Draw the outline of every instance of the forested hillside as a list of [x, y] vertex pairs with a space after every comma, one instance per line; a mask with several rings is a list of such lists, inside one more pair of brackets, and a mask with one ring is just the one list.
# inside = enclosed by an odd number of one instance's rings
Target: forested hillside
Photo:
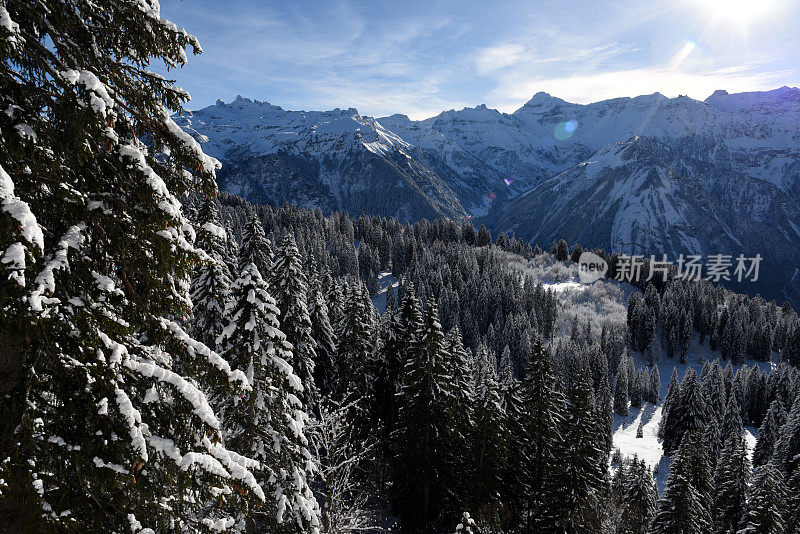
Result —
[[[415, 222], [289, 206], [255, 205], [216, 190], [218, 163], [171, 118], [188, 102], [188, 93], [149, 69], [154, 62], [177, 68], [187, 62], [186, 48], [201, 52], [197, 39], [162, 18], [156, 1], [84, 2], [40, 1], [0, 3], [0, 388], [0, 530], [12, 532], [193, 532], [344, 533], [378, 531], [488, 533], [545, 532], [593, 533], [800, 532], [800, 321], [792, 307], [737, 294], [713, 284], [668, 278], [634, 286], [614, 280], [621, 258], [597, 249], [609, 266], [606, 278], [581, 286], [575, 264], [583, 249], [560, 240], [548, 251], [510, 236], [445, 218]], [[640, 422], [634, 438], [623, 428], [631, 416]], [[676, 368], [668, 380], [661, 369]]]
[[[614, 281], [616, 260], [609, 254], [609, 279], [575, 291], [593, 291], [587, 298], [600, 309], [606, 299], [624, 311], [596, 312], [585, 323], [581, 305], [567, 292], [580, 246], [570, 251], [562, 241], [546, 253], [502, 234], [493, 238], [486, 229], [444, 220], [411, 225], [377, 217], [331, 214], [294, 207], [255, 206], [223, 194], [220, 211], [214, 198], [191, 202], [198, 227], [220, 227], [217, 264], [233, 274], [257, 248], [274, 284], [269, 290], [279, 302], [299, 301], [297, 316], [281, 315], [286, 332], [306, 323], [306, 332], [286, 336], [303, 354], [291, 360], [314, 387], [303, 403], [316, 429], [327, 426], [354, 461], [343, 474], [319, 456], [327, 481], [317, 480], [324, 522], [384, 527], [390, 516], [407, 530], [446, 531], [467, 510], [478, 532], [562, 530], [585, 532], [669, 532], [708, 525], [708, 529], [741, 527], [737, 510], [746, 510], [750, 465], [785, 466], [768, 472], [772, 482], [779, 472], [785, 492], [792, 488], [793, 429], [787, 423], [798, 393], [797, 353], [798, 319], [792, 308], [738, 295], [710, 283], [675, 280], [628, 289]], [[657, 433], [670, 460], [660, 497], [648, 464], [614, 450], [615, 420], [649, 404], [661, 410]], [[196, 314], [229, 296], [197, 288]], [[664, 394], [660, 370], [672, 362], [685, 370], [682, 377], [675, 371]], [[754, 452], [745, 441], [744, 427], [761, 428]], [[691, 506], [676, 499], [689, 489], [679, 484], [689, 484], [698, 495]], [[378, 314], [369, 297], [385, 292], [385, 313]], [[707, 362], [691, 352], [692, 343], [706, 348]], [[682, 465], [702, 470], [686, 483]], [[773, 369], [742, 363], [773, 360]], [[702, 364], [702, 373], [684, 365], [688, 360]], [[197, 334], [209, 333], [209, 323], [203, 320]], [[787, 502], [783, 521], [793, 518]], [[397, 283], [379, 283], [388, 276]]]

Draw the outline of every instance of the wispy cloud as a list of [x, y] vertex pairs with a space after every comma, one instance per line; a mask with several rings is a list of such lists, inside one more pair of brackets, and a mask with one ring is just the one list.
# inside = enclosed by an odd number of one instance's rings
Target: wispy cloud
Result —
[[707, 98], [715, 89], [725, 89], [731, 92], [772, 89], [782, 84], [792, 73], [788, 71], [754, 72], [748, 68], [723, 69], [706, 72], [682, 72], [666, 66], [599, 72], [591, 74], [529, 80], [512, 86], [499, 86], [488, 95], [489, 99], [500, 103], [498, 107], [501, 111], [512, 112], [538, 91], [544, 91], [570, 102], [589, 103], [617, 97], [634, 96], [659, 92], [669, 97], [684, 95], [701, 100]]
[[484, 48], [478, 52], [475, 61], [477, 70], [479, 74], [487, 74], [502, 68], [514, 65], [524, 60], [523, 53], [526, 49], [522, 45], [516, 44], [503, 44]]
[[418, 118], [444, 110], [482, 103], [508, 111], [516, 109], [540, 89], [577, 103], [660, 91], [666, 95], [688, 94], [700, 99], [719, 87], [731, 91], [764, 89], [797, 82], [800, 76], [796, 59], [800, 54], [800, 2], [784, 8], [780, 15], [752, 26], [744, 37], [739, 28], [725, 28], [702, 19], [697, 0], [600, 0], [591, 3], [578, 0], [497, 0], [489, 10], [483, 3], [442, 0], [409, 0], [401, 4], [385, 0], [362, 3], [349, 0], [299, 0], [289, 3], [230, 0], [222, 10], [214, 0], [162, 0], [162, 13], [199, 36], [206, 52], [172, 75], [193, 95], [195, 108], [241, 94], [299, 110], [355, 106], [363, 113], [378, 116], [401, 111]]

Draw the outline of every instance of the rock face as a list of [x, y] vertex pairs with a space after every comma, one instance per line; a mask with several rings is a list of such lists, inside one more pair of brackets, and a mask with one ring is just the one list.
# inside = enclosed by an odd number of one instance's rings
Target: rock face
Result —
[[800, 279], [795, 268], [800, 264], [800, 204], [773, 184], [690, 157], [680, 150], [648, 137], [638, 138], [602, 148], [591, 159], [537, 185], [511, 202], [496, 222], [497, 226], [509, 229], [521, 237], [546, 245], [559, 238], [585, 246], [645, 255], [676, 261], [680, 254], [697, 254], [706, 257], [716, 254], [732, 255], [735, 270], [735, 258], [742, 254], [748, 258], [759, 254], [763, 257], [757, 282], [736, 283], [735, 277], [727, 285], [741, 292], [763, 295], [773, 299], [800, 302]]
[[407, 220], [438, 217], [463, 218], [466, 214], [456, 194], [440, 176], [415, 159], [410, 145], [369, 117], [363, 117], [354, 109], [319, 112], [287, 111], [269, 104], [238, 97], [229, 105], [219, 101], [216, 105], [176, 118], [179, 124], [204, 144], [204, 150], [224, 162], [223, 171], [219, 173], [220, 188], [255, 202], [291, 203], [325, 209], [345, 209], [354, 213], [367, 212]]
[[656, 254], [762, 254], [762, 283], [736, 289], [800, 303], [800, 219], [800, 89], [785, 87], [773, 91], [733, 94], [718, 90], [704, 102], [685, 97], [670, 98], [657, 94], [578, 105], [539, 92], [512, 115], [482, 106], [448, 111], [419, 122], [400, 114], [376, 119], [360, 115], [355, 109], [300, 113], [239, 97], [231, 104], [222, 103], [179, 117], [180, 124], [205, 144], [205, 150], [225, 163], [219, 179], [222, 188], [256, 202], [284, 202], [392, 216], [405, 220], [443, 216], [454, 218], [479, 217], [496, 230], [508, 230], [546, 246], [556, 237], [621, 252]]

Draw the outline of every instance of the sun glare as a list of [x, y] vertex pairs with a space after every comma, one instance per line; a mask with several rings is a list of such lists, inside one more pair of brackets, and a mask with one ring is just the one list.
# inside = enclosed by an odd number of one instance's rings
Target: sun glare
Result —
[[723, 22], [745, 26], [764, 18], [774, 13], [777, 6], [778, 0], [695, 0], [707, 13], [708, 16], [718, 22]]

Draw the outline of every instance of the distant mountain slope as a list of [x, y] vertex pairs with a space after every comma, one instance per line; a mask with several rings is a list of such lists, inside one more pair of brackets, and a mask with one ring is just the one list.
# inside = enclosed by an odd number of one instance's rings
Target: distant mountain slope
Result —
[[466, 214], [457, 196], [445, 181], [411, 156], [411, 146], [370, 118], [360, 116], [355, 109], [320, 112], [303, 112], [287, 111], [269, 104], [239, 97], [229, 105], [220, 101], [215, 105], [177, 118], [178, 123], [204, 144], [204, 150], [225, 163], [219, 177], [221, 188], [255, 202], [293, 203], [326, 209], [344, 209], [357, 213], [363, 211], [406, 220], [441, 217], [464, 218]]
[[538, 93], [520, 109], [509, 115], [482, 106], [447, 112], [423, 121], [397, 121], [391, 117], [377, 119], [409, 142], [435, 150], [430, 141], [437, 134], [490, 165], [503, 176], [529, 185], [559, 173], [583, 161], [592, 153], [606, 145], [645, 135], [690, 151], [694, 157], [774, 183], [787, 192], [800, 193], [800, 89], [784, 87], [773, 91], [730, 95], [720, 90], [703, 102], [686, 97], [668, 98], [658, 93], [634, 98], [620, 98], [584, 105], [569, 103], [544, 93]]
[[629, 141], [604, 147], [591, 156], [589, 160], [537, 185], [513, 201], [496, 220], [497, 226], [513, 231], [519, 237], [546, 245], [559, 238], [586, 246], [646, 255], [666, 256], [674, 262], [680, 254], [723, 254], [753, 256], [759, 252], [763, 257], [758, 284], [730, 285], [749, 294], [757, 291], [774, 299], [800, 301], [800, 284], [791, 284], [791, 274], [800, 263], [800, 204], [774, 185], [734, 171], [724, 170], [686, 155], [684, 151], [646, 137], [640, 137]]
[[[541, 92], [511, 115], [483, 106], [447, 111], [417, 122], [402, 114], [375, 119], [361, 115], [354, 109], [319, 112], [288, 111], [266, 103], [240, 98], [186, 114], [175, 120], [202, 142], [206, 151], [224, 162], [218, 180], [222, 189], [256, 202], [291, 203], [392, 216], [406, 221], [443, 216], [456, 219], [479, 217], [495, 230], [510, 230], [543, 243], [555, 236], [622, 252], [711, 253], [760, 253], [769, 259], [774, 285], [769, 292], [775, 298], [787, 297], [799, 305], [800, 272], [796, 254], [800, 241], [797, 207], [800, 202], [800, 89], [785, 87], [773, 91], [733, 94], [718, 91], [704, 101], [658, 94], [608, 100], [586, 105], [570, 103]], [[604, 204], [600, 213], [582, 213], [586, 205]]]

